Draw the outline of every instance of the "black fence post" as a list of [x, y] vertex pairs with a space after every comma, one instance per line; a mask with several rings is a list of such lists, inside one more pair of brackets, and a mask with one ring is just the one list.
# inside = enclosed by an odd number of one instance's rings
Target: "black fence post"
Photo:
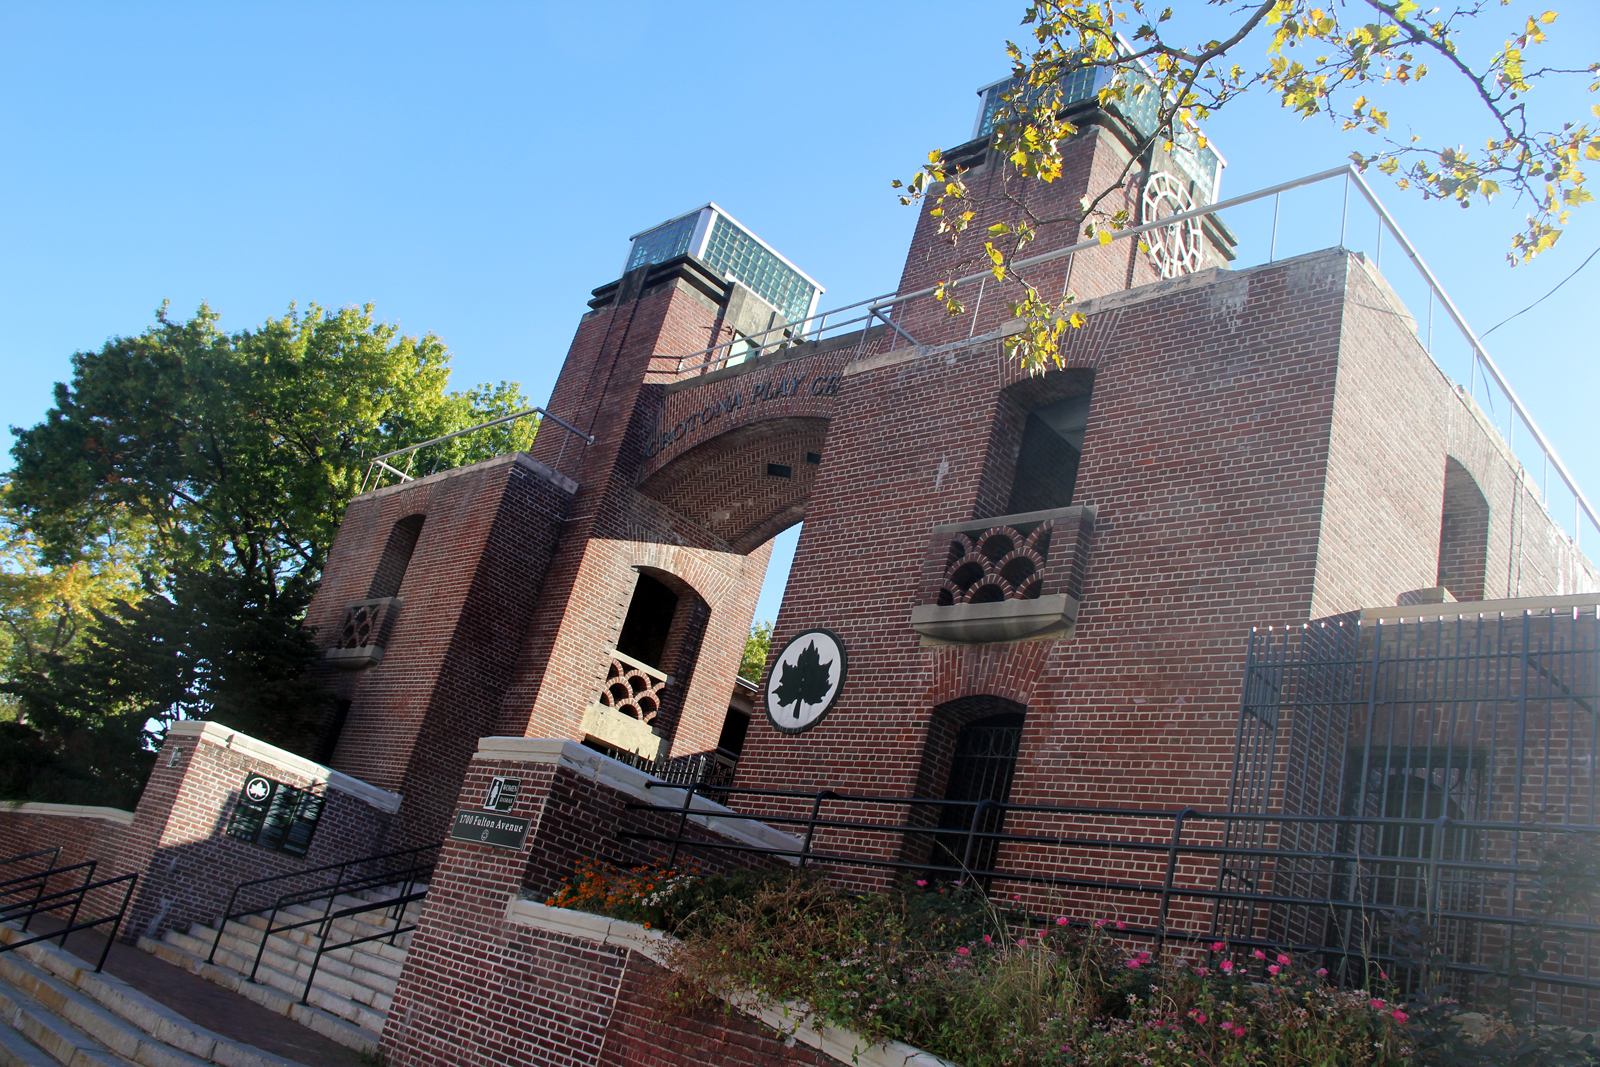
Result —
[[823, 801], [838, 795], [831, 790], [818, 791], [815, 797], [810, 816], [807, 822], [807, 830], [798, 867], [803, 870], [807, 865], [810, 855], [817, 823]]

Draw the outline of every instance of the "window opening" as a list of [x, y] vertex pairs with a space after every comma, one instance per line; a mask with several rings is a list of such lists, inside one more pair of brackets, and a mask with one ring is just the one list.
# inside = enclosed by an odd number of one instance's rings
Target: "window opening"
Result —
[[616, 647], [617, 651], [659, 669], [680, 597], [663, 583], [648, 575], [640, 574]]
[[425, 516], [419, 514], [403, 518], [396, 522], [392, 528], [368, 593], [368, 599], [397, 597], [418, 540]]
[[729, 707], [717, 745], [719, 751], [735, 759], [741, 755], [751, 720], [750, 715], [734, 707]]
[[1007, 512], [1013, 514], [1071, 506], [1083, 447], [1091, 395], [1086, 393], [1055, 402], [1030, 412], [1025, 423]]
[[1446, 588], [1457, 601], [1480, 601], [1485, 599], [1489, 510], [1486, 500], [1472, 477], [1462, 465], [1452, 457], [1447, 457], [1445, 484], [1441, 517], [1440, 541], [1436, 584]]
[[[1014, 775], [1024, 718], [1022, 713], [1008, 712], [979, 719], [962, 727], [957, 734], [944, 800], [965, 803], [942, 807], [939, 825], [940, 830], [994, 834], [1003, 830], [1004, 812], [988, 810], [978, 814], [973, 804], [986, 800], [1007, 803]], [[963, 833], [939, 834], [932, 853], [932, 865], [977, 871], [993, 869], [999, 843], [992, 838], [968, 837]], [[951, 877], [942, 871], [940, 877]]]

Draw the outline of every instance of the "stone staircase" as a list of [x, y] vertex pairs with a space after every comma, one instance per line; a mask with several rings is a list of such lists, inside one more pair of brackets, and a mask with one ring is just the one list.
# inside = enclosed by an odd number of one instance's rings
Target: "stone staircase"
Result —
[[[39, 943], [0, 953], [0, 1038], [0, 1067], [207, 1067], [302, 1067], [296, 1062], [229, 1039], [196, 1024], [107, 973], [96, 973], [90, 964], [50, 943]], [[0, 924], [0, 939], [8, 944], [28, 937], [13, 924]]]
[[[215, 927], [195, 923], [185, 932], [169, 930], [161, 942], [141, 936], [138, 947], [285, 1016], [345, 1046], [367, 1053], [376, 1052], [386, 1017], [405, 959], [411, 934], [399, 934], [394, 945], [379, 940], [322, 954], [306, 1004], [300, 1003], [319, 941], [315, 926], [273, 933], [267, 942], [254, 983], [248, 979], [267, 926], [267, 916], [250, 916], [226, 923], [213, 964], [206, 962], [217, 934]], [[381, 934], [396, 928], [388, 912], [376, 911], [334, 920], [330, 941], [337, 942]], [[336, 897], [333, 910], [379, 903], [398, 894], [392, 887]], [[322, 901], [311, 905], [281, 908], [275, 924], [320, 918], [324, 912]], [[423, 902], [409, 903], [398, 925], [413, 926]]]

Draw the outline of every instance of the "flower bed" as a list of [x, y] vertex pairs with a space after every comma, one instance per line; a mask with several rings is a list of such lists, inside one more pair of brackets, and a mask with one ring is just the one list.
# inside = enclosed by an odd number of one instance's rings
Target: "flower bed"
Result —
[[1591, 1037], [1563, 1029], [1525, 1027], [1491, 1015], [1464, 1029], [1458, 1003], [1417, 998], [1401, 1005], [1376, 971], [1374, 989], [1338, 988], [1315, 963], [1261, 951], [1235, 952], [1225, 941], [1156, 957], [1150, 950], [1130, 947], [1119, 922], [1076, 923], [1063, 916], [1042, 919], [999, 907], [980, 892], [960, 885], [919, 882], [881, 893], [846, 895], [814, 876], [791, 872], [710, 876], [690, 870], [618, 870], [587, 860], [547, 903], [621, 918], [676, 936], [663, 951], [675, 974], [674, 1002], [687, 1009], [714, 998], [770, 1006], [803, 1001], [821, 1021], [876, 1042], [900, 1041], [972, 1067], [1127, 1064], [1145, 1067], [1421, 1067], [1425, 1065], [1509, 1064], [1519, 1067], [1576, 1067], [1600, 1063]]

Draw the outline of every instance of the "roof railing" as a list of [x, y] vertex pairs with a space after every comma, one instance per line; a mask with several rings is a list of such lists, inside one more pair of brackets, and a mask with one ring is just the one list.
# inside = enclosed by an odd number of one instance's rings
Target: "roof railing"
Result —
[[[1111, 240], [1126, 240], [1185, 221], [1268, 199], [1274, 202], [1267, 263], [1276, 261], [1281, 199], [1286, 192], [1341, 179], [1345, 184], [1340, 213], [1339, 247], [1344, 247], [1349, 224], [1350, 190], [1354, 188], [1378, 217], [1376, 264], [1381, 270], [1383, 235], [1387, 231], [1426, 284], [1428, 299], [1426, 335], [1418, 338], [1433, 355], [1432, 331], [1433, 305], [1438, 302], [1472, 350], [1466, 393], [1476, 401], [1478, 380], [1482, 376], [1487, 401], [1492, 405], [1491, 381], [1509, 404], [1504, 438], [1513, 455], [1519, 421], [1539, 448], [1545, 472], [1540, 484], [1541, 504], [1551, 513], [1547, 472], [1552, 468], [1573, 497], [1572, 544], [1579, 547], [1584, 518], [1600, 533], [1600, 516], [1452, 299], [1355, 165], [1348, 164], [1116, 231]], [[849, 325], [865, 330], [879, 319], [907, 344], [925, 348], [893, 318], [894, 309], [933, 295], [941, 286], [930, 286], [906, 293], [889, 293], [819, 312], [800, 322], [776, 326], [761, 333], [732, 338], [688, 354], [657, 357], [676, 360], [678, 374], [704, 373], [822, 339], [825, 331], [836, 333]], [[1014, 267], [1022, 270], [1103, 247], [1097, 237], [1014, 262]], [[978, 282], [977, 302], [980, 307], [986, 283], [994, 277], [986, 268], [942, 286], [946, 290]]]

